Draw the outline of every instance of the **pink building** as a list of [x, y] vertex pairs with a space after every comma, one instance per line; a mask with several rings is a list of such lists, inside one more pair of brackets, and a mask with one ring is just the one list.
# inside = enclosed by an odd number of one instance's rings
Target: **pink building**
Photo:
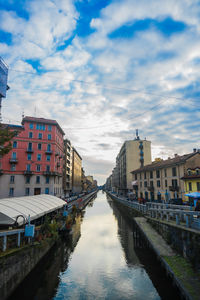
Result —
[[63, 140], [64, 132], [56, 121], [42, 118], [28, 117], [24, 117], [22, 121], [22, 126], [9, 125], [12, 130], [18, 130], [18, 135], [13, 140], [13, 149], [0, 160], [0, 198], [11, 196], [18, 196], [42, 194], [44, 193], [59, 196], [59, 197], [63, 195], [62, 182], [64, 155], [64, 145]]

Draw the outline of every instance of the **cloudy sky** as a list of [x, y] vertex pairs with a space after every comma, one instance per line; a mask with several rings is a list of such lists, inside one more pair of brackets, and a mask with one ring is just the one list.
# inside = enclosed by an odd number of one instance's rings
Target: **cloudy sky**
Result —
[[153, 158], [158, 157], [167, 158], [175, 153], [182, 154], [191, 152], [193, 148], [199, 148], [200, 108], [200, 1], [194, 0], [90, 0], [0, 0], [0, 54], [9, 66], [9, 90], [3, 104], [3, 121], [17, 124], [21, 122], [22, 110], [25, 115], [56, 119], [82, 157], [86, 174], [92, 174], [101, 185], [114, 167], [116, 157], [124, 140], [135, 138], [135, 129], [138, 128], [140, 137], [151, 140]]

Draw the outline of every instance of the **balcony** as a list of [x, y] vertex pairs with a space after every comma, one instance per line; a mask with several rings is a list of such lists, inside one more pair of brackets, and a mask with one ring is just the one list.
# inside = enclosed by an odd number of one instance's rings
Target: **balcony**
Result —
[[50, 155], [54, 152], [51, 150], [47, 150], [44, 152], [48, 155]]
[[154, 190], [154, 186], [149, 186], [147, 187], [148, 191], [153, 192]]
[[27, 170], [25, 172], [24, 170], [24, 175], [29, 175], [27, 176], [33, 175], [33, 171]]
[[25, 151], [28, 153], [33, 153], [34, 152], [32, 148], [29, 148]]
[[13, 164], [14, 163], [18, 163], [18, 159], [16, 158], [12, 158], [12, 156], [9, 160], [9, 162]]
[[179, 186], [169, 186], [169, 190], [171, 191], [175, 191], [173, 192], [177, 191], [178, 192], [179, 190]]

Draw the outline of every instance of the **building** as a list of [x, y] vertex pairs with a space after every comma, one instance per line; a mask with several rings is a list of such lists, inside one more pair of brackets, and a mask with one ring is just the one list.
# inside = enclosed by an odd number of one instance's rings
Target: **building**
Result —
[[64, 142], [64, 155], [65, 159], [64, 160], [63, 177], [63, 185], [64, 195], [65, 197], [69, 196], [72, 191], [72, 149], [71, 142], [67, 139], [65, 139]]
[[82, 159], [78, 152], [77, 151], [73, 146], [72, 149], [72, 192], [76, 194], [80, 193], [82, 190]]
[[1, 57], [0, 58], [0, 122], [1, 120], [1, 108], [2, 98], [5, 98], [6, 96], [6, 92], [9, 88], [7, 84], [8, 74], [8, 67]]
[[59, 197], [63, 195], [62, 181], [64, 152], [63, 139], [64, 133], [57, 121], [48, 119], [31, 117], [23, 117], [22, 126], [9, 125], [12, 130], [18, 129], [18, 135], [14, 137], [12, 142], [13, 146], [11, 151], [0, 159], [1, 166], [0, 185], [0, 198], [11, 196], [22, 196], [27, 195], [48, 194], [55, 195]]
[[139, 168], [151, 163], [151, 142], [146, 140], [141, 140], [138, 135], [138, 131], [136, 129], [136, 138], [133, 140], [129, 140], [124, 142], [116, 159], [116, 165], [112, 173], [112, 189], [116, 192], [121, 194], [126, 195], [129, 190], [130, 192], [133, 188], [132, 183], [132, 178], [131, 171]]
[[[198, 157], [199, 156], [195, 156], [195, 161], [193, 158], [193, 165], [187, 166], [187, 169], [186, 169], [183, 177], [181, 177], [181, 181], [182, 179], [184, 183], [184, 188], [186, 193], [200, 192], [200, 163]], [[192, 200], [191, 198], [186, 196], [186, 200], [190, 201], [188, 202], [193, 202], [193, 198]], [[197, 152], [196, 148], [192, 151]], [[199, 150], [198, 151], [199, 153]]]
[[137, 197], [144, 198], [148, 201], [165, 201], [167, 202], [171, 199], [180, 199], [187, 200], [184, 194], [187, 190], [184, 185], [184, 179], [187, 186], [187, 178], [190, 183], [192, 178], [188, 178], [188, 171], [193, 169], [197, 170], [197, 166], [200, 166], [200, 153], [195, 151], [192, 153], [186, 154], [182, 156], [175, 154], [173, 158], [169, 158], [166, 160], [158, 160], [150, 164], [137, 169], [132, 171], [132, 176], [134, 192]]

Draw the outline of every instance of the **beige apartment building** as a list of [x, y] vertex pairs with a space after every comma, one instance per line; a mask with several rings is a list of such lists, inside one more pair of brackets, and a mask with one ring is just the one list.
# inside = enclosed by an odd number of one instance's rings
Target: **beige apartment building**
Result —
[[194, 152], [180, 156], [180, 155], [175, 154], [173, 158], [169, 158], [166, 160], [159, 160], [147, 165], [132, 171], [132, 180], [133, 188], [135, 195], [139, 198], [144, 198], [151, 201], [162, 201], [167, 202], [171, 199], [179, 199], [186, 200], [185, 195], [184, 180], [180, 179], [186, 175], [189, 169], [193, 169], [198, 166], [200, 166], [200, 153], [194, 149]]
[[82, 159], [81, 157], [74, 147], [72, 147], [72, 192], [75, 193], [80, 193], [82, 190]]
[[63, 176], [63, 183], [64, 197], [69, 196], [72, 191], [72, 149], [71, 142], [67, 139], [65, 139], [64, 142], [64, 159]]
[[112, 188], [115, 192], [126, 195], [125, 194], [133, 189], [132, 181], [132, 176], [131, 172], [139, 168], [151, 163], [151, 142], [146, 140], [141, 140], [138, 135], [136, 130], [136, 138], [133, 140], [129, 140], [124, 142], [116, 159], [116, 165], [112, 173]]

